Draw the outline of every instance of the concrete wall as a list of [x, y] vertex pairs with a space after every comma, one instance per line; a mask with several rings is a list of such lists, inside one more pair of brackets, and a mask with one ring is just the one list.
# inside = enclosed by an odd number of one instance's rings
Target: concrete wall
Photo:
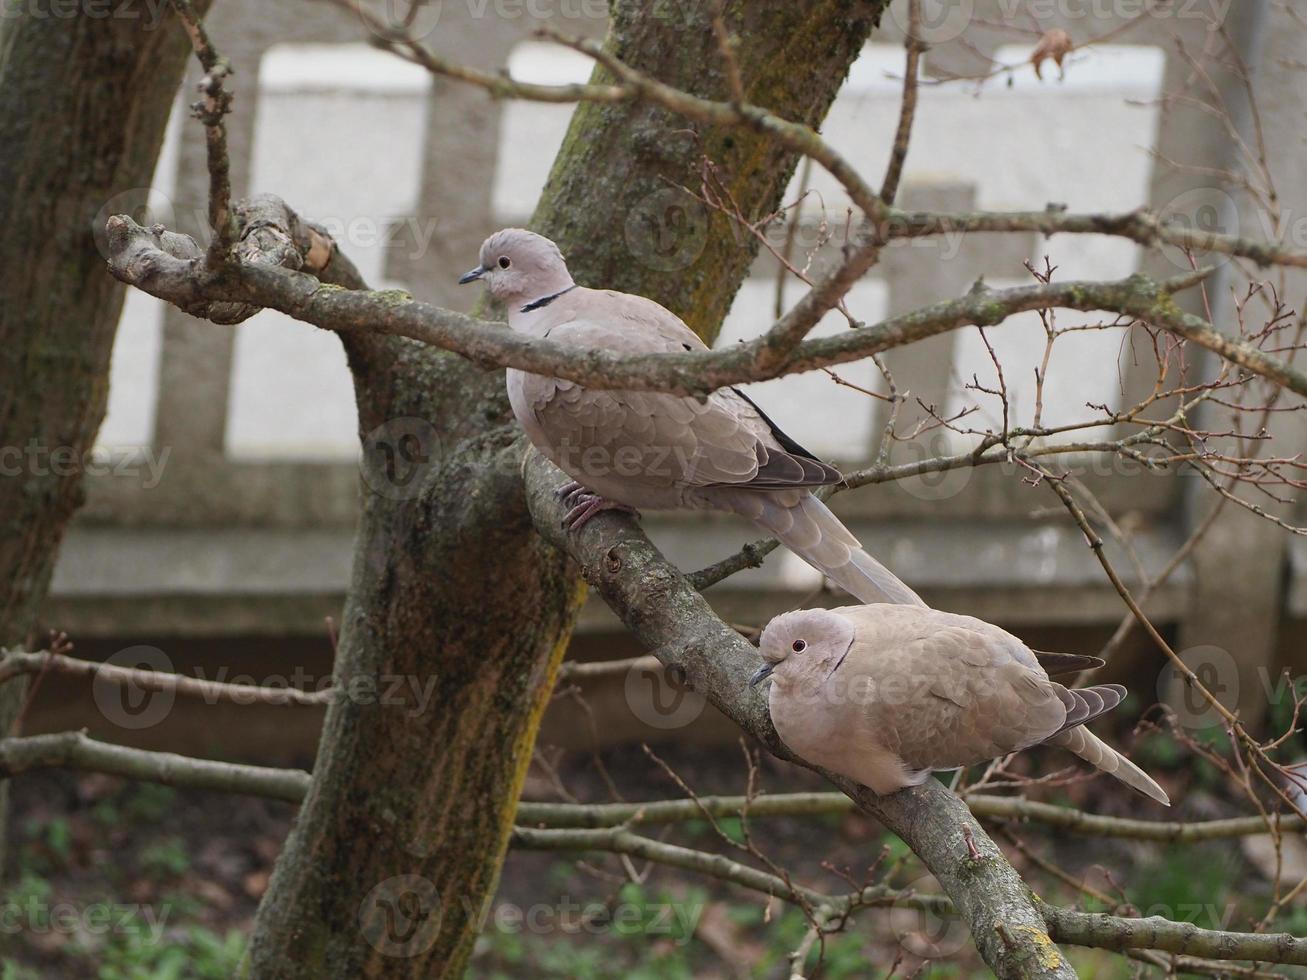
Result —
[[[123, 315], [102, 444], [119, 469], [91, 479], [89, 505], [65, 546], [47, 613], [51, 623], [86, 636], [322, 636], [322, 616], [337, 613], [347, 578], [356, 495], [358, 434], [343, 356], [334, 337], [268, 312], [233, 330], [198, 322], [134, 293]], [[400, 284], [422, 297], [466, 309], [475, 297], [453, 285], [487, 232], [527, 216], [570, 116], [570, 107], [494, 102], [481, 93], [428, 76], [367, 46], [362, 26], [332, 7], [301, 1], [223, 0], [211, 29], [237, 69], [237, 111], [231, 123], [237, 193], [271, 190], [330, 226], [374, 285]], [[1195, 187], [1156, 158], [1226, 167], [1230, 137], [1213, 121], [1160, 97], [1184, 77], [1175, 37], [1197, 52], [1215, 36], [1196, 20], [1062, 18], [1078, 40], [1122, 29], [1112, 42], [1071, 56], [1063, 80], [1022, 67], [1035, 38], [983, 26], [1004, 19], [1005, 0], [975, 2], [975, 22], [957, 36], [944, 17], [927, 64], [934, 75], [1014, 66], [988, 82], [924, 86], [902, 200], [931, 208], [1041, 208], [1053, 201], [1081, 211], [1168, 206]], [[1118, 621], [1123, 609], [1078, 534], [1013, 468], [997, 467], [845, 494], [838, 505], [867, 544], [937, 605], [1018, 625], [1102, 628]], [[1050, 257], [1062, 278], [1122, 277], [1141, 265], [1135, 246], [1106, 238], [991, 237], [896, 246], [849, 300], [865, 321], [964, 292], [979, 275], [995, 286], [1030, 281], [1021, 263]], [[800, 442], [841, 463], [872, 459], [883, 427], [882, 403], [819, 373], [757, 386], [756, 396]], [[529, 39], [537, 19], [495, 15], [501, 6], [446, 0], [428, 38], [441, 53], [487, 69], [508, 63], [515, 76], [553, 82], [584, 79], [586, 63]], [[825, 135], [871, 176], [880, 175], [899, 109], [898, 5], [883, 34], [858, 62], [825, 127]], [[1156, 571], [1184, 538], [1195, 513], [1181, 480], [1098, 463], [1082, 474], [1120, 521], [1133, 527], [1139, 562]], [[1122, 353], [1119, 331], [1060, 340], [1050, 371], [1044, 420], [1054, 423], [1084, 416], [1086, 401], [1116, 404], [1148, 382]], [[949, 412], [975, 402], [979, 428], [996, 413], [993, 401], [962, 386], [974, 374], [984, 382], [994, 371], [976, 330], [967, 330], [889, 356], [899, 386]], [[200, 127], [178, 111], [153, 191], [132, 190], [128, 202], [153, 203], [157, 219], [196, 232], [206, 184]], [[755, 622], [808, 594], [819, 583], [806, 565], [779, 552], [764, 568], [737, 577], [711, 593], [725, 616]], [[1307, 608], [1307, 549], [1280, 534], [1276, 548], [1234, 549], [1224, 571], [1239, 577], [1257, 565], [1273, 586], [1260, 617], [1302, 616]], [[754, 536], [738, 522], [710, 517], [650, 515], [649, 530], [686, 569], [708, 563]], [[1024, 316], [992, 332], [1018, 412], [1028, 416], [1044, 335], [1036, 317]], [[728, 316], [721, 344], [757, 334], [774, 317], [776, 261], [763, 255]], [[802, 204], [802, 236], [842, 224], [846, 207], [838, 187], [818, 171]], [[1150, 609], [1165, 624], [1187, 619], [1197, 584], [1186, 566], [1155, 597]], [[562, 29], [598, 35], [604, 24], [582, 5], [541, 5]], [[889, 449], [893, 462], [958, 448], [959, 437], [939, 432]], [[1281, 119], [1302, 121], [1302, 85], [1270, 73]], [[849, 382], [875, 390], [883, 383], [868, 362], [839, 370]], [[616, 627], [607, 611], [592, 602], [582, 626], [601, 635]], [[1268, 35], [1231, 21], [1234, 36], [1258, 57]], [[819, 331], [843, 329], [832, 315]]]

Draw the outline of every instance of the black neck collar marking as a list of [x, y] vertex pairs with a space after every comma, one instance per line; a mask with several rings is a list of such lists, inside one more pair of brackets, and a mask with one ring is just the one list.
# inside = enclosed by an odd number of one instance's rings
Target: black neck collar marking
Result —
[[577, 284], [574, 284], [558, 292], [533, 301], [525, 305], [521, 308], [520, 312], [525, 313], [540, 309], [548, 305], [563, 295], [576, 288]]

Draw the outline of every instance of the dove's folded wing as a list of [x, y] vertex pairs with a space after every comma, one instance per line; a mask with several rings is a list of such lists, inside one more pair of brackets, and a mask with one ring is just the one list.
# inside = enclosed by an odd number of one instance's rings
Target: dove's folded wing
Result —
[[879, 695], [866, 708], [873, 715], [864, 723], [913, 770], [951, 769], [991, 759], [1041, 742], [1060, 729], [1068, 713], [1056, 686], [1040, 671], [1023, 664], [1004, 643], [994, 642], [994, 638], [960, 626], [925, 626], [924, 617], [918, 627], [872, 630], [868, 639], [861, 630], [848, 659], [856, 670], [874, 677]]
[[[837, 471], [803, 453], [800, 447], [785, 448], [770, 422], [748, 399], [731, 389], [718, 390], [703, 400], [655, 392], [588, 389], [569, 381], [510, 371], [509, 392], [514, 409], [537, 445], [548, 448], [554, 461], [583, 483], [597, 474], [578, 472], [587, 466], [651, 490], [730, 485], [766, 489], [822, 485], [841, 479]], [[546, 334], [551, 340], [588, 349], [601, 348], [631, 354], [693, 349], [688, 328], [655, 321], [645, 330], [613, 330], [611, 324], [574, 318], [551, 328]]]

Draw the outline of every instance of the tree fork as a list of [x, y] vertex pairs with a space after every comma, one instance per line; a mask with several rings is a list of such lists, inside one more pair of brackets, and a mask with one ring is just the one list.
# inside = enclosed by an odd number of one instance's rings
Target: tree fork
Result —
[[[499, 371], [487, 373], [454, 356], [394, 337], [342, 336], [354, 377], [362, 438], [401, 418], [432, 426], [431, 460], [419, 495], [365, 493], [334, 682], [398, 675], [434, 683], [434, 696], [423, 710], [339, 702], [329, 707], [311, 789], [260, 908], [247, 965], [250, 976], [286, 978], [461, 976], [497, 882], [533, 740], [584, 589], [570, 561], [534, 534], [520, 478], [521, 452]], [[654, 106], [579, 106], [531, 226], [560, 242], [579, 281], [642, 293], [680, 312], [705, 336], [716, 330], [756, 254], [754, 242], [739, 243], [725, 218], [708, 215], [678, 268], [640, 244], [668, 207], [682, 206], [666, 182], [689, 183], [706, 155], [721, 167], [737, 200], [762, 214], [777, 207], [797, 159], [760, 134], [707, 127], [689, 135], [684, 121]], [[747, 97], [797, 121], [818, 125], [880, 15], [884, 0], [807, 0], [761, 3], [735, 0], [725, 12]], [[730, 94], [727, 72], [711, 26], [712, 4], [615, 2], [606, 49], [670, 83], [717, 99]]]

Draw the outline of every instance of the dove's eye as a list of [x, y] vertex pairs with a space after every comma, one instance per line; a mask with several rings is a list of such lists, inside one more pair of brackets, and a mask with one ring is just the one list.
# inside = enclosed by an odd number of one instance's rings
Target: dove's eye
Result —
[[511, 263], [510, 259], [506, 256], [500, 256], [497, 263], [500, 269], [507, 269], [510, 267]]
[[803, 653], [807, 647], [806, 641], [799, 639], [793, 642], [792, 647], [793, 652], [798, 653]]

